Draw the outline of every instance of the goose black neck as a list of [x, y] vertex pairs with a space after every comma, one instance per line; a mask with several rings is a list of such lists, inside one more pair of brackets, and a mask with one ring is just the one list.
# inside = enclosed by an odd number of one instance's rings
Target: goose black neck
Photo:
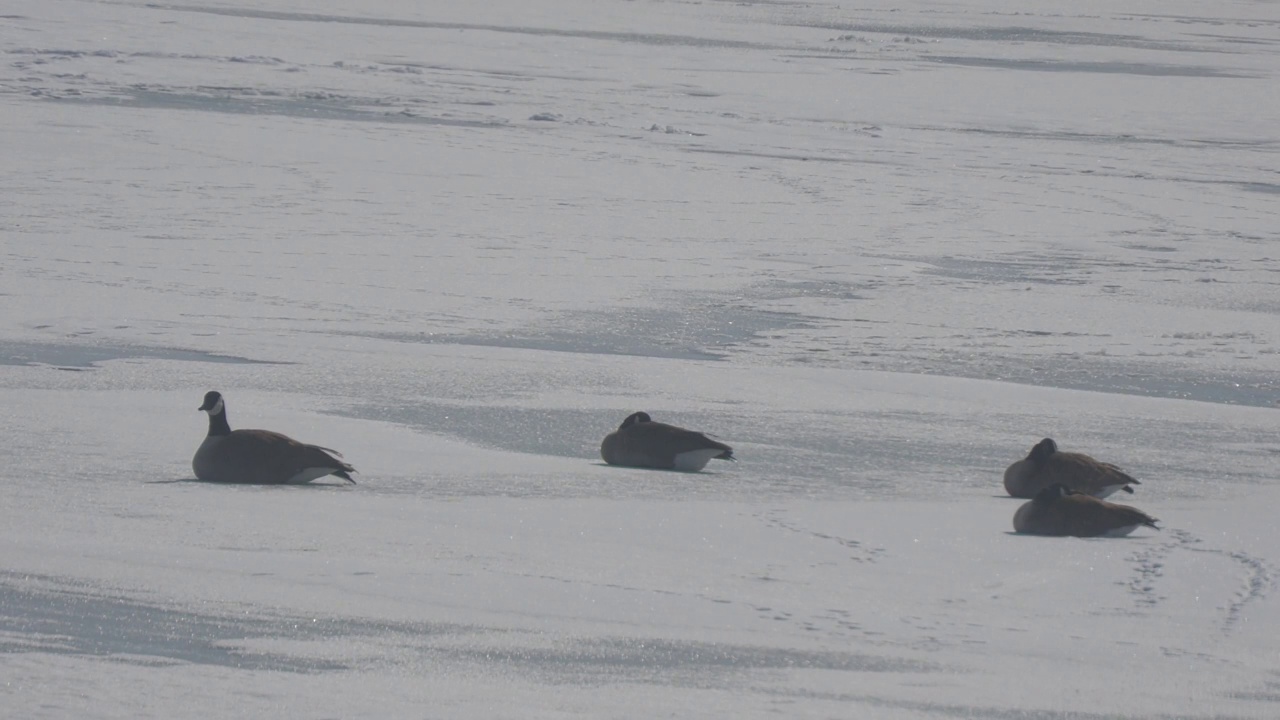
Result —
[[231, 431], [226, 416], [226, 412], [224, 408], [222, 411], [209, 414], [209, 427], [208, 436], [222, 436], [229, 435]]

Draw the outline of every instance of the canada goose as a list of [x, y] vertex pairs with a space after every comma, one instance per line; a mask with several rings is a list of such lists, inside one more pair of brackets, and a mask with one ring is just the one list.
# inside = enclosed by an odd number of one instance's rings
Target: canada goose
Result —
[[1054, 483], [1040, 491], [1035, 498], [1019, 507], [1013, 518], [1014, 530], [1019, 533], [1054, 536], [1097, 537], [1101, 536], [1116, 537], [1127, 535], [1141, 525], [1159, 530], [1156, 519], [1133, 507], [1108, 502], [1070, 489], [1059, 483]]
[[1098, 461], [1087, 455], [1071, 452], [1059, 452], [1054, 440], [1046, 438], [1035, 445], [1025, 459], [1012, 463], [1004, 472], [1004, 487], [1010, 496], [1022, 498], [1033, 498], [1044, 488], [1055, 483], [1060, 483], [1073, 490], [1103, 499], [1120, 489], [1131, 494], [1133, 490], [1129, 485], [1141, 483], [1114, 465]]
[[246, 429], [232, 431], [228, 425], [224, 400], [218, 391], [210, 391], [205, 395], [203, 403], [198, 409], [209, 413], [209, 428], [207, 436], [194, 455], [192, 465], [196, 478], [208, 482], [269, 484], [302, 484], [331, 474], [356, 484], [348, 473], [356, 472], [352, 466], [332, 456], [342, 454], [326, 448], [301, 443], [284, 435], [266, 430]]
[[708, 437], [703, 433], [653, 421], [646, 412], [636, 412], [626, 418], [616, 431], [606, 436], [601, 445], [601, 455], [605, 462], [612, 465], [666, 469], [688, 472], [698, 472], [712, 459], [734, 460], [731, 447]]

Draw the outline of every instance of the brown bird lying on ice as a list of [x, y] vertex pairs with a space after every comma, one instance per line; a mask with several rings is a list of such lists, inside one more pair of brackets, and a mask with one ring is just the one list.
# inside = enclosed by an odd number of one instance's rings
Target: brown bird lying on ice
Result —
[[1133, 507], [1108, 502], [1095, 497], [1073, 491], [1060, 484], [1055, 483], [1041, 490], [1034, 499], [1022, 505], [1016, 512], [1013, 519], [1014, 530], [1019, 533], [1054, 536], [1096, 537], [1100, 536], [1117, 537], [1127, 535], [1141, 525], [1159, 530], [1156, 519]]
[[1104, 498], [1119, 490], [1132, 493], [1131, 485], [1141, 483], [1114, 465], [1096, 460], [1090, 456], [1079, 453], [1058, 451], [1056, 442], [1048, 437], [1036, 444], [1025, 459], [1017, 461], [1009, 466], [1004, 473], [1004, 487], [1010, 496], [1024, 498], [1033, 498], [1044, 488], [1056, 483], [1061, 484], [1073, 490], [1100, 498]]
[[244, 429], [232, 431], [227, 420], [224, 400], [218, 391], [210, 391], [205, 395], [203, 404], [197, 409], [209, 413], [209, 432], [193, 457], [192, 466], [197, 479], [208, 482], [266, 484], [302, 484], [331, 474], [355, 484], [349, 473], [356, 472], [352, 466], [338, 459], [342, 454], [323, 447], [301, 443], [284, 435], [266, 430]]
[[712, 459], [734, 460], [731, 447], [708, 437], [703, 433], [653, 421], [646, 412], [637, 412], [627, 417], [617, 430], [605, 437], [601, 445], [601, 455], [606, 463], [614, 465], [675, 470], [687, 472], [698, 472]]

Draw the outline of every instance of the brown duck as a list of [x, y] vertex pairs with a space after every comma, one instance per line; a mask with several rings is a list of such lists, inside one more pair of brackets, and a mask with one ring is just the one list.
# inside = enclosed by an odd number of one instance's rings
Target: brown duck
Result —
[[1017, 533], [1053, 536], [1095, 537], [1103, 536], [1116, 537], [1127, 535], [1141, 525], [1159, 530], [1156, 519], [1133, 507], [1113, 503], [1071, 490], [1061, 484], [1055, 483], [1040, 491], [1032, 500], [1022, 505], [1014, 514], [1013, 525]]
[[1058, 451], [1055, 441], [1046, 437], [1032, 448], [1027, 457], [1010, 465], [1004, 473], [1004, 487], [1010, 496], [1024, 498], [1033, 498], [1044, 488], [1057, 482], [1070, 489], [1100, 498], [1104, 498], [1120, 490], [1133, 494], [1132, 485], [1141, 483], [1114, 465], [1096, 460], [1090, 456], [1080, 453]]
[[734, 460], [732, 447], [707, 437], [704, 433], [654, 421], [646, 412], [637, 412], [627, 417], [617, 430], [605, 437], [601, 445], [601, 456], [607, 464], [615, 465], [675, 470], [687, 472], [698, 472], [712, 459]]

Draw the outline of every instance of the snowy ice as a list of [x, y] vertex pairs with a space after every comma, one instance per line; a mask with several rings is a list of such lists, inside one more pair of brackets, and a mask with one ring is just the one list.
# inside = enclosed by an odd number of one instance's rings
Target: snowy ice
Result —
[[[0, 716], [18, 718], [1004, 718], [1274, 718], [1280, 715], [1280, 126], [1280, 9], [1274, 2], [866, 2], [571, 0], [452, 2], [296, 0], [5, 0], [0, 30]], [[1125, 500], [1160, 519], [1163, 530], [1099, 540], [1015, 536], [1000, 474], [1042, 437], [1120, 466], [1143, 483]], [[195, 482], [189, 463], [207, 428], [196, 408], [211, 389], [225, 394], [232, 428], [262, 427], [344, 452], [359, 485], [224, 486]], [[605, 467], [598, 442], [637, 410], [732, 444], [738, 461], [687, 474]]]

